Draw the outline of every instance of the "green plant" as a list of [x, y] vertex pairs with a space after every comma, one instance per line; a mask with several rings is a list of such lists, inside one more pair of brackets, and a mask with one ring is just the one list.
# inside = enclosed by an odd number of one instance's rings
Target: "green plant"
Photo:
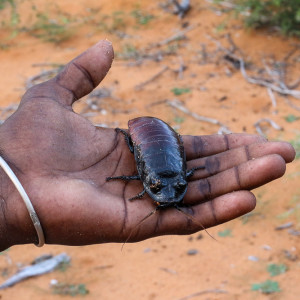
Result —
[[300, 117], [296, 116], [292, 114], [290, 114], [286, 116], [285, 119], [287, 122], [291, 123], [296, 121], [300, 119]]
[[117, 52], [116, 55], [118, 58], [126, 60], [133, 59], [135, 59], [139, 57], [140, 55], [137, 49], [134, 45], [130, 44], [125, 44], [122, 48], [122, 52]]
[[136, 9], [131, 12], [131, 16], [133, 16], [134, 17], [137, 24], [141, 25], [145, 25], [149, 23], [149, 21], [153, 19], [154, 17], [154, 16], [145, 12], [143, 12], [139, 9]]
[[254, 212], [250, 212], [240, 217], [240, 219], [242, 222], [242, 224], [247, 224], [249, 222], [251, 222], [249, 221], [255, 218], [253, 217], [260, 216], [260, 213]]
[[70, 38], [72, 34], [71, 30], [67, 27], [71, 20], [65, 15], [60, 15], [57, 19], [53, 19], [48, 16], [48, 14], [37, 10], [36, 15], [36, 20], [32, 27], [27, 28], [27, 31], [34, 36], [48, 42], [60, 43]]
[[63, 295], [77, 296], [78, 295], [86, 295], [90, 292], [89, 291], [86, 287], [85, 284], [81, 284], [75, 285], [77, 284], [73, 284], [59, 283], [59, 282], [51, 286], [52, 291], [54, 294]]
[[108, 15], [103, 15], [97, 18], [100, 18], [100, 21], [97, 21], [97, 27], [102, 30], [110, 33], [114, 33], [117, 31], [123, 30], [126, 28], [125, 13], [122, 11], [114, 11], [112, 14]]
[[62, 272], [68, 271], [67, 270], [70, 266], [70, 261], [64, 261], [62, 262], [57, 266], [56, 270], [58, 270]]
[[296, 139], [291, 141], [290, 142], [295, 149], [296, 153], [296, 159], [299, 159], [300, 157], [300, 135], [298, 135]]
[[226, 229], [222, 231], [220, 231], [218, 232], [218, 236], [223, 237], [227, 237], [232, 235], [232, 230], [230, 229]]
[[191, 91], [190, 88], [180, 88], [176, 87], [170, 90], [174, 93], [172, 94], [179, 96], [177, 95], [181, 95], [185, 93], [189, 93]]
[[[278, 28], [284, 34], [288, 35], [292, 35], [300, 37], [300, 0], [233, 0], [229, 1], [232, 5], [232, 9], [235, 15], [239, 17], [241, 16], [247, 26], [253, 28], [269, 27]], [[221, 1], [215, 1], [217, 3]]]
[[260, 291], [265, 294], [271, 294], [269, 293], [279, 292], [280, 290], [278, 282], [269, 280], [265, 280], [267, 281], [260, 283], [256, 283], [252, 284], [251, 290], [254, 291]]
[[126, 25], [126, 22], [124, 20], [124, 12], [122, 11], [116, 11], [114, 12], [113, 12], [111, 17], [112, 19], [111, 30], [113, 31], [117, 30], [124, 29]]
[[[10, 5], [11, 10], [9, 23], [9, 27], [13, 28], [12, 36], [16, 35], [17, 31], [16, 32], [15, 27], [19, 24], [20, 18], [18, 13], [16, 4], [14, 0], [0, 0], [0, 10], [4, 9], [7, 5]], [[5, 25], [5, 21], [2, 21], [2, 26]]]
[[284, 264], [269, 264], [267, 267], [267, 271], [269, 272], [271, 276], [276, 276], [280, 274], [285, 273], [287, 270], [287, 266]]
[[175, 123], [180, 124], [182, 124], [185, 120], [185, 118], [183, 117], [177, 116], [176, 115], [174, 119]]

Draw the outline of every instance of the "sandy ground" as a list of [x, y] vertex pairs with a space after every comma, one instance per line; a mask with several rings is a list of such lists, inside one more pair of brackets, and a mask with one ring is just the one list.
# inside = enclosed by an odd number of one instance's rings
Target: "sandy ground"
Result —
[[[126, 127], [128, 120], [136, 116], [149, 115], [163, 119], [173, 126], [182, 134], [209, 134], [219, 132], [222, 124], [230, 131], [256, 133], [255, 123], [265, 118], [274, 121], [282, 130], [278, 130], [265, 122], [260, 123], [262, 131], [268, 138], [284, 140], [299, 144], [299, 112], [295, 98], [282, 96], [274, 92], [276, 103], [271, 101], [267, 88], [247, 82], [231, 58], [243, 55], [249, 76], [283, 79], [277, 74], [282, 62], [286, 63], [285, 83], [292, 83], [299, 77], [300, 51], [291, 52], [299, 41], [281, 37], [275, 32], [245, 30], [239, 21], [231, 20], [211, 7], [207, 1], [192, 1], [192, 9], [183, 20], [161, 8], [161, 1], [107, 1], [81, 0], [75, 1], [61, 0], [54, 5], [42, 0], [16, 1], [16, 7], [20, 19], [17, 31], [13, 27], [10, 7], [1, 10], [0, 45], [1, 87], [0, 108], [9, 108], [18, 103], [27, 86], [33, 82], [33, 76], [42, 77], [58, 65], [64, 64], [100, 39], [107, 38], [113, 42], [116, 55], [111, 71], [101, 85], [108, 97], [83, 99], [74, 108], [95, 123], [115, 127]], [[168, 236], [151, 239], [135, 244], [126, 244], [122, 252], [120, 243], [82, 247], [46, 246], [40, 249], [32, 245], [13, 247], [0, 255], [0, 281], [4, 281], [20, 267], [31, 263], [33, 259], [43, 254], [55, 254], [66, 252], [72, 259], [70, 266], [24, 282], [0, 292], [0, 299], [67, 299], [73, 296], [54, 294], [49, 282], [53, 279], [64, 285], [81, 285], [83, 293], [89, 291], [86, 295], [76, 295], [88, 299], [260, 299], [299, 299], [300, 245], [300, 204], [299, 161], [297, 160], [289, 166], [284, 177], [254, 191], [258, 201], [257, 207], [250, 215], [208, 230], [218, 239], [218, 243], [202, 232], [189, 236]], [[253, 290], [253, 284], [268, 281], [277, 282], [280, 291], [267, 294]], [[50, 41], [48, 22], [63, 24], [60, 31], [54, 33], [55, 41]], [[283, 272], [276, 276], [267, 270], [270, 264], [285, 265]], [[205, 116], [219, 121], [217, 125], [197, 120], [197, 116]], [[6, 118], [10, 111], [2, 109], [1, 118]], [[290, 227], [280, 230], [275, 228], [288, 223]], [[88, 106], [87, 101], [95, 101], [94, 105]], [[66, 294], [71, 292], [65, 287]]]

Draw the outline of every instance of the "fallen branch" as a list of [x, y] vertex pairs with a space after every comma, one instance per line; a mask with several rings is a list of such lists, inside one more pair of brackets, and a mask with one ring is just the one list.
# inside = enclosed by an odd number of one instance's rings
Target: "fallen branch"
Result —
[[300, 111], [300, 107], [296, 105], [286, 97], [284, 97], [284, 100], [287, 104], [288, 105], [294, 109], [298, 111]]
[[283, 128], [277, 124], [277, 123], [272, 120], [268, 118], [263, 118], [261, 119], [256, 122], [255, 122], [254, 126], [259, 134], [263, 136], [265, 136], [265, 134], [264, 134], [260, 124], [264, 122], [265, 122], [271, 125], [274, 129], [279, 131], [283, 130]]
[[43, 71], [42, 70], [39, 74], [29, 78], [26, 83], [26, 89], [28, 89], [35, 85], [50, 79], [54, 77], [61, 71], [62, 67], [59, 67], [54, 69]]
[[218, 131], [219, 134], [230, 133], [232, 133], [231, 132], [227, 126], [219, 121], [215, 119], [203, 116], [201, 116], [189, 110], [180, 102], [176, 99], [172, 100], [168, 100], [166, 101], [170, 106], [175, 108], [199, 121], [208, 123], [220, 126], [220, 128]]
[[[207, 38], [214, 42], [217, 45], [218, 49], [226, 53], [232, 61], [239, 61], [239, 68], [242, 75], [249, 83], [258, 85], [266, 87], [271, 90], [283, 95], [287, 95], [295, 97], [296, 99], [300, 99], [300, 91], [289, 88], [289, 86], [283, 82], [276, 79], [275, 81], [278, 85], [274, 84], [274, 76], [271, 76], [273, 80], [260, 79], [254, 78], [249, 76], [246, 71], [245, 62], [243, 58], [243, 54], [241, 50], [236, 46], [232, 39], [230, 35], [227, 35], [228, 42], [230, 43], [232, 49], [228, 49], [222, 45], [220, 41], [217, 40], [209, 35], [207, 35]], [[290, 86], [295, 87], [300, 84], [300, 78]], [[233, 52], [237, 50], [241, 54], [236, 56]], [[266, 72], [269, 73], [268, 69], [266, 69]], [[288, 57], [291, 55], [290, 53]]]
[[300, 76], [299, 78], [294, 81], [294, 82], [289, 85], [286, 86], [290, 89], [294, 89], [298, 87], [300, 83]]
[[135, 90], [139, 91], [140, 90], [145, 86], [153, 81], [163, 74], [163, 73], [169, 69], [169, 67], [168, 66], [164, 66], [160, 71], [144, 82], [141, 83], [135, 86]]
[[181, 298], [177, 300], [187, 300], [192, 298], [195, 297], [205, 294], [213, 293], [216, 294], [220, 294], [222, 293], [223, 294], [228, 292], [226, 290], [218, 289], [207, 289], [209, 290], [205, 290], [198, 292], [192, 294]]
[[271, 81], [272, 81], [282, 88], [284, 89], [288, 87], [286, 86], [285, 82], [285, 73], [286, 63], [277, 63], [277, 64], [282, 66], [280, 68], [276, 68], [275, 70], [269, 67], [265, 59], [263, 59], [262, 62], [264, 66], [264, 68], [267, 74], [271, 77]]
[[92, 117], [100, 114], [104, 115], [108, 112], [102, 107], [104, 102], [104, 99], [112, 99], [117, 101], [121, 101], [121, 99], [113, 95], [112, 90], [108, 88], [104, 87], [93, 90], [90, 94], [89, 94], [84, 102], [83, 102], [85, 105], [80, 112], [81, 115], [87, 118]]
[[18, 106], [18, 104], [12, 104], [6, 107], [1, 108], [0, 106], [0, 110], [1, 112], [0, 115], [0, 124], [4, 123], [5, 120], [12, 114], [17, 110]]
[[287, 88], [283, 88], [275, 85], [276, 84], [271, 83], [266, 80], [262, 79], [256, 79], [247, 75], [245, 68], [245, 63], [243, 59], [239, 58], [240, 64], [240, 70], [244, 78], [250, 83], [258, 85], [264, 86], [271, 89], [276, 92], [283, 95], [289, 95], [294, 97], [298, 99], [300, 99], [300, 91], [296, 90], [292, 90]]
[[193, 25], [189, 26], [185, 29], [179, 32], [168, 38], [157, 43], [152, 45], [152, 47], [157, 47], [161, 46], [166, 45], [176, 40], [179, 40], [184, 38], [186, 33], [196, 28], [194, 27], [196, 26], [191, 26]]
[[183, 60], [181, 56], [179, 56], [179, 61], [180, 65], [179, 68], [177, 72], [178, 72], [178, 79], [183, 79], [183, 73], [186, 68], [186, 66], [184, 64]]
[[277, 105], [277, 102], [274, 94], [272, 90], [273, 89], [267, 88], [267, 91], [272, 103], [272, 105], [276, 112]]
[[57, 268], [60, 264], [64, 263], [68, 263], [70, 262], [70, 258], [67, 254], [63, 253], [61, 254], [60, 254], [32, 265], [27, 266], [23, 268], [17, 273], [9, 278], [3, 283], [0, 285], [0, 289], [4, 289], [14, 285], [17, 283], [22, 281], [28, 278], [37, 276], [45, 274], [51, 272]]

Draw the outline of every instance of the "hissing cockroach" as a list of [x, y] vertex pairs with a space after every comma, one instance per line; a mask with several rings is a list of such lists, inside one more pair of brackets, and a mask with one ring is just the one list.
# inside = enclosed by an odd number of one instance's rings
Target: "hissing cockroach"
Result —
[[153, 117], [139, 117], [128, 121], [129, 132], [119, 129], [116, 130], [123, 133], [130, 150], [134, 155], [138, 172], [138, 175], [130, 176], [107, 177], [107, 180], [115, 179], [130, 180], [140, 180], [143, 182], [144, 190], [136, 196], [129, 199], [130, 200], [141, 198], [146, 192], [157, 204], [156, 210], [161, 208], [174, 207], [178, 208], [183, 205], [183, 199], [187, 189], [187, 179], [192, 176], [195, 170], [201, 169], [205, 166], [200, 166], [187, 171], [185, 151], [180, 135], [171, 128], [168, 124], [161, 120]]

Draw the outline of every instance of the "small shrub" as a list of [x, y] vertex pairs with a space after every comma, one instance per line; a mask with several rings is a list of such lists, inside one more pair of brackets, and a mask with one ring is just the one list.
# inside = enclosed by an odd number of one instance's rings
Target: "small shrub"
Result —
[[265, 282], [260, 283], [256, 283], [252, 285], [251, 290], [254, 291], [260, 291], [265, 294], [269, 294], [281, 291], [279, 285], [277, 281], [266, 280]]
[[28, 29], [28, 32], [34, 36], [48, 42], [60, 43], [70, 38], [72, 34], [71, 30], [67, 27], [70, 21], [66, 16], [61, 16], [57, 19], [51, 19], [46, 13], [37, 11], [36, 16], [36, 21], [31, 28]]
[[284, 264], [269, 264], [267, 267], [267, 271], [269, 272], [271, 276], [276, 276], [280, 274], [285, 273], [287, 270], [287, 266]]
[[[287, 35], [291, 35], [295, 36], [300, 37], [300, 0], [232, 0], [233, 10], [237, 16], [242, 16], [246, 26], [253, 28], [269, 27], [278, 28], [283, 34]], [[215, 1], [217, 3], [221, 1]]]
[[300, 157], [300, 135], [297, 135], [296, 139], [291, 141], [290, 142], [295, 149], [296, 151], [296, 159], [299, 159]]
[[141, 25], [145, 25], [149, 23], [154, 17], [153, 15], [140, 11], [142, 10], [136, 9], [131, 12], [132, 17], [134, 17], [137, 24]]
[[177, 96], [180, 95], [187, 93], [189, 93], [191, 91], [190, 88], [182, 88], [176, 87], [172, 89], [171, 88], [171, 92], [173, 92], [173, 94]]
[[54, 284], [51, 287], [53, 294], [62, 295], [78, 296], [78, 295], [81, 296], [87, 295], [89, 292], [90, 291], [86, 288], [85, 284], [74, 284], [60, 283], [58, 282]]
[[[7, 5], [9, 5], [11, 10], [9, 23], [9, 27], [14, 28], [19, 24], [20, 19], [19, 15], [17, 11], [17, 7], [15, 1], [13, 0], [0, 0], [0, 10], [4, 9]], [[6, 22], [2, 20], [1, 22], [2, 26], [7, 24], [6, 23]], [[15, 35], [15, 32], [13, 32], [12, 35]]]

